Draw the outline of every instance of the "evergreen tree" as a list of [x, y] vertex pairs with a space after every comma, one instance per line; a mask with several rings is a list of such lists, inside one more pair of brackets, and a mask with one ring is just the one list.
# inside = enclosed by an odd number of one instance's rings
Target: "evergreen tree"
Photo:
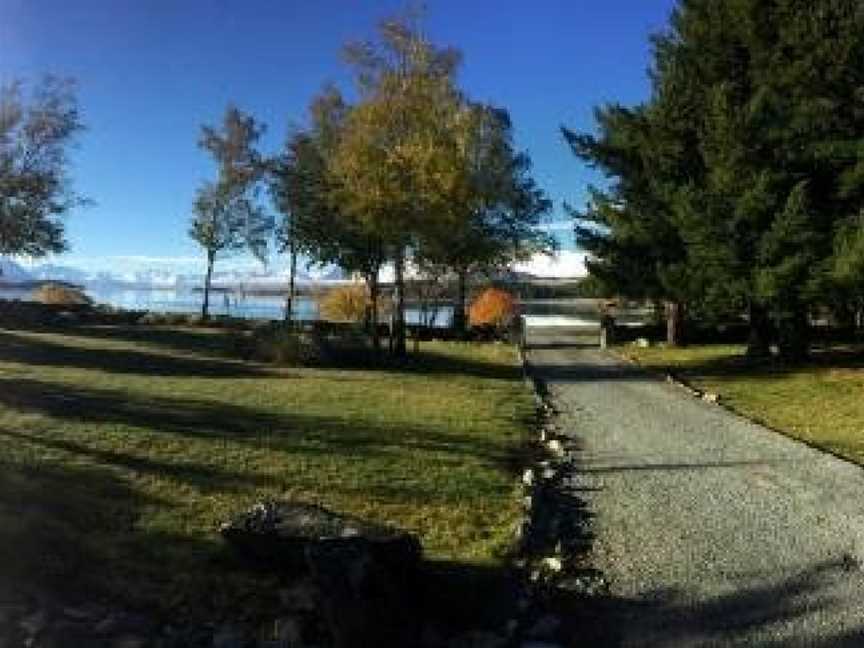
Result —
[[[774, 334], [783, 352], [795, 358], [806, 352], [807, 311], [824, 288], [837, 227], [857, 217], [861, 201], [860, 141], [862, 128], [862, 13], [854, 0], [777, 0], [769, 3], [762, 0], [683, 0], [672, 15], [669, 31], [654, 38], [653, 92], [649, 103], [632, 111], [601, 111], [601, 138], [569, 138], [577, 153], [608, 171], [615, 181], [596, 206], [600, 228], [583, 227], [579, 232], [586, 247], [595, 257], [593, 271], [610, 273], [625, 290], [628, 278], [647, 270], [653, 287], [668, 298], [676, 292], [701, 314], [748, 312], [751, 329], [751, 352], [765, 352]], [[659, 224], [637, 250], [627, 249], [647, 211], [633, 190], [660, 208]], [[633, 292], [644, 292], [644, 281], [635, 283]], [[642, 124], [629, 116], [639, 112], [645, 117]], [[641, 140], [630, 137], [634, 130], [644, 132]], [[608, 164], [609, 152], [622, 154]], [[663, 263], [651, 263], [662, 250]]]

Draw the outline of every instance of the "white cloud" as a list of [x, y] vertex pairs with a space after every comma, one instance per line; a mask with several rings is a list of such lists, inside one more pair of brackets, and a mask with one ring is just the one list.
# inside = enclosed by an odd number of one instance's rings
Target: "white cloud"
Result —
[[538, 229], [549, 232], [572, 232], [574, 228], [574, 224], [572, 220], [567, 220], [565, 221], [556, 221], [539, 225]]
[[585, 261], [585, 254], [577, 251], [561, 250], [553, 257], [537, 254], [529, 261], [515, 265], [514, 269], [519, 272], [527, 273], [544, 278], [571, 278], [582, 277], [586, 276]]

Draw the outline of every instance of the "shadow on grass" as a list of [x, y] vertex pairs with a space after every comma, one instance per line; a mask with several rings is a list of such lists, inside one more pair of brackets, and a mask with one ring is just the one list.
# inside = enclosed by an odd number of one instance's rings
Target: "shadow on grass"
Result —
[[[295, 575], [252, 568], [220, 541], [214, 527], [212, 541], [141, 529], [136, 523], [145, 507], [170, 508], [170, 502], [144, 497], [112, 470], [41, 464], [34, 468], [3, 461], [0, 465], [0, 600], [37, 600], [42, 605], [59, 606], [102, 603], [121, 611], [151, 614], [155, 622], [176, 624], [273, 619], [279, 616], [278, 589], [292, 583]], [[514, 575], [504, 568], [435, 561], [425, 561], [420, 592], [423, 616], [446, 636], [477, 626], [499, 629], [516, 606]]]
[[44, 464], [23, 466], [3, 461], [0, 465], [0, 572], [4, 586], [13, 581], [26, 592], [31, 585], [37, 588], [47, 588], [60, 595], [84, 595], [88, 588], [95, 588], [103, 575], [101, 571], [108, 556], [116, 553], [134, 527], [140, 506], [170, 507], [171, 503], [143, 498], [109, 470], [99, 470], [68, 466], [60, 468]]
[[794, 363], [777, 357], [760, 358], [747, 356], [744, 352], [706, 358], [694, 358], [680, 362], [673, 366], [666, 366], [665, 369], [687, 377], [700, 378], [716, 378], [749, 376], [756, 378], [787, 375], [809, 370], [864, 370], [864, 350], [861, 346], [849, 345], [813, 346], [809, 358]]
[[[194, 618], [221, 619], [224, 612], [264, 614], [276, 606], [278, 585], [265, 575], [249, 573], [225, 551], [214, 532], [211, 540], [141, 529], [138, 523], [143, 511], [170, 509], [172, 503], [150, 498], [134, 488], [134, 480], [164, 477], [209, 495], [248, 490], [251, 504], [256, 490], [279, 491], [304, 475], [270, 476], [252, 465], [248, 472], [218, 463], [221, 442], [248, 444], [266, 452], [294, 454], [311, 459], [387, 460], [397, 454], [434, 453], [436, 463], [464, 466], [470, 458], [504, 469], [515, 469], [514, 450], [509, 444], [457, 433], [448, 434], [423, 421], [393, 429], [371, 421], [261, 409], [217, 400], [148, 395], [132, 391], [9, 376], [0, 378], [0, 409], [12, 414], [42, 415], [46, 419], [0, 430], [0, 444], [13, 444], [20, 457], [52, 455], [26, 467], [0, 463], [0, 580], [70, 599], [100, 597]], [[130, 332], [111, 329], [69, 330], [42, 336], [0, 331], [0, 360], [38, 367], [50, 366], [100, 370], [124, 375], [235, 378], [297, 376], [199, 355], [178, 357], [143, 351], [98, 348], [98, 338], [133, 341]], [[445, 619], [475, 621], [508, 576], [501, 570], [456, 564], [430, 564], [431, 583], [464, 588], [457, 593], [432, 587], [432, 601], [440, 599]], [[135, 427], [144, 432], [212, 442], [214, 463], [178, 456], [159, 456], [145, 447], [113, 445], [96, 433], [102, 425]], [[384, 474], [379, 482], [327, 484], [333, 492], [364, 493], [387, 502], [435, 501], [462, 507], [465, 494], [443, 482], [434, 492], [422, 491], [418, 485], [389, 482]], [[518, 376], [518, 369], [431, 353], [386, 370], [396, 372], [471, 375], [508, 380]], [[149, 328], [139, 341], [192, 354], [217, 353], [195, 337], [159, 331], [154, 342]], [[93, 424], [94, 437], [77, 433], [79, 423]], [[62, 421], [72, 423], [75, 437], [59, 425]], [[73, 346], [84, 344], [78, 337], [94, 339], [93, 347]]]
[[131, 471], [132, 473], [170, 479], [192, 486], [203, 492], [246, 490], [265, 487], [284, 486], [284, 482], [278, 482], [273, 478], [251, 472], [236, 472], [212, 465], [193, 462], [180, 458], [173, 462], [161, 461], [114, 450], [110, 451], [93, 448], [83, 444], [46, 435], [42, 436], [0, 428], [0, 442], [15, 443], [23, 442], [49, 449], [62, 451], [76, 456], [76, 460], [82, 457], [99, 464]]
[[182, 623], [218, 620], [236, 606], [235, 614], [241, 617], [250, 613], [275, 614], [277, 609], [276, 581], [271, 575], [253, 574], [218, 541], [215, 531], [211, 540], [140, 528], [137, 521], [145, 509], [171, 510], [172, 502], [146, 496], [111, 469], [40, 463], [31, 467], [3, 461], [0, 465], [0, 595], [9, 600], [39, 601], [41, 607], [100, 603], [123, 612], [133, 611], [153, 615], [155, 621]]
[[[60, 603], [104, 602], [153, 615], [164, 622], [182, 623], [255, 618], [275, 618], [278, 614], [278, 592], [290, 579], [250, 569], [214, 537], [211, 541], [138, 529], [135, 523], [145, 507], [170, 507], [170, 503], [143, 497], [110, 470], [70, 467], [25, 467], [6, 462], [0, 464], [0, 589]], [[693, 645], [727, 645], [754, 636], [755, 645], [774, 647], [809, 645], [819, 648], [860, 646], [864, 630], [813, 625], [813, 632], [822, 636], [776, 638], [776, 629], [828, 614], [840, 603], [832, 595], [845, 579], [858, 578], [843, 561], [828, 561], [809, 565], [796, 573], [754, 586], [765, 577], [756, 574], [733, 584], [729, 593], [694, 602], [675, 590], [652, 591], [637, 599], [608, 596], [588, 598], [560, 590], [550, 595], [549, 605], [564, 620], [561, 645], [620, 646], [634, 639], [646, 646]], [[520, 616], [516, 575], [503, 567], [426, 560], [422, 590], [422, 613], [446, 636], [469, 629], [484, 628], [500, 632], [508, 620]]]
[[113, 325], [103, 325], [99, 326], [79, 326], [72, 329], [56, 330], [55, 333], [61, 334], [65, 333], [97, 340], [113, 340], [124, 342], [139, 343], [184, 353], [197, 353], [230, 359], [236, 359], [236, 352], [233, 345], [234, 337], [241, 333], [229, 329], [156, 326], [146, 325], [127, 326]]
[[[36, 366], [64, 367], [105, 371], [111, 373], [183, 377], [236, 378], [267, 375], [267, 368], [258, 365], [211, 358], [150, 353], [136, 350], [73, 346], [77, 341], [72, 337], [69, 345], [48, 339], [43, 335], [23, 335], [7, 331], [0, 332], [0, 360]], [[54, 333], [55, 339], [62, 336]]]
[[[162, 327], [98, 326], [82, 326], [57, 330], [34, 329], [24, 333], [8, 330], [0, 330], [0, 360], [46, 366], [101, 370], [112, 373], [183, 377], [237, 378], [273, 375], [288, 377], [285, 371], [270, 365], [248, 362], [242, 359], [229, 331], [199, 331]], [[404, 359], [392, 359], [385, 353], [375, 357], [371, 351], [355, 354], [344, 362], [328, 362], [324, 369], [351, 371], [379, 371], [384, 373], [474, 377], [486, 379], [511, 380], [519, 376], [519, 368], [500, 363], [484, 362], [425, 349], [418, 354], [410, 353]], [[125, 342], [163, 348], [166, 353], [138, 350], [105, 348], [97, 345], [100, 340]], [[78, 338], [94, 339], [94, 347], [82, 347]], [[68, 337], [68, 345], [61, 341]]]
[[400, 426], [398, 430], [343, 418], [302, 414], [277, 414], [229, 403], [206, 400], [149, 396], [144, 398], [122, 390], [72, 388], [63, 384], [24, 378], [0, 378], [0, 405], [13, 411], [42, 414], [57, 419], [79, 422], [120, 424], [150, 431], [208, 440], [250, 444], [270, 451], [312, 455], [341, 456], [352, 459], [387, 455], [395, 451], [416, 451], [475, 458], [508, 470], [514, 470], [513, 457], [516, 450], [506, 444], [464, 435], [443, 433], [421, 423]]

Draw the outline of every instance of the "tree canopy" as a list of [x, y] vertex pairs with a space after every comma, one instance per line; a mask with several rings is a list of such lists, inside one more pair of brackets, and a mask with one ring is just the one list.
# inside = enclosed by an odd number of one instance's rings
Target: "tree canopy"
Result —
[[24, 83], [16, 82], [0, 86], [0, 254], [19, 254], [35, 256], [61, 252], [67, 248], [63, 218], [71, 209], [85, 201], [73, 190], [69, 175], [69, 149], [83, 128], [76, 99], [75, 86], [72, 81], [49, 77], [28, 90]]
[[199, 146], [210, 153], [217, 166], [217, 181], [206, 183], [198, 190], [194, 204], [189, 236], [205, 250], [207, 267], [201, 316], [208, 317], [210, 287], [214, 264], [218, 256], [246, 248], [261, 260], [265, 258], [273, 225], [272, 220], [257, 201], [257, 187], [265, 171], [265, 165], [256, 145], [263, 131], [263, 125], [233, 106], [229, 106], [219, 127], [203, 126]]

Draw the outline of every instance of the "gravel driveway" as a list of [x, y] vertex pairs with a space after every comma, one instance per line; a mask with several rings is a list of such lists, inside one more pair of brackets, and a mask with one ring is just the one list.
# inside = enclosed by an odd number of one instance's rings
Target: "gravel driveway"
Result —
[[608, 616], [604, 616], [610, 645], [632, 646], [864, 646], [864, 470], [734, 416], [718, 406], [695, 399], [681, 389], [617, 361], [560, 330], [530, 330], [528, 358], [537, 375], [545, 380], [561, 412], [560, 427], [582, 443], [573, 484], [594, 514], [591, 565], [602, 572], [610, 585]]

